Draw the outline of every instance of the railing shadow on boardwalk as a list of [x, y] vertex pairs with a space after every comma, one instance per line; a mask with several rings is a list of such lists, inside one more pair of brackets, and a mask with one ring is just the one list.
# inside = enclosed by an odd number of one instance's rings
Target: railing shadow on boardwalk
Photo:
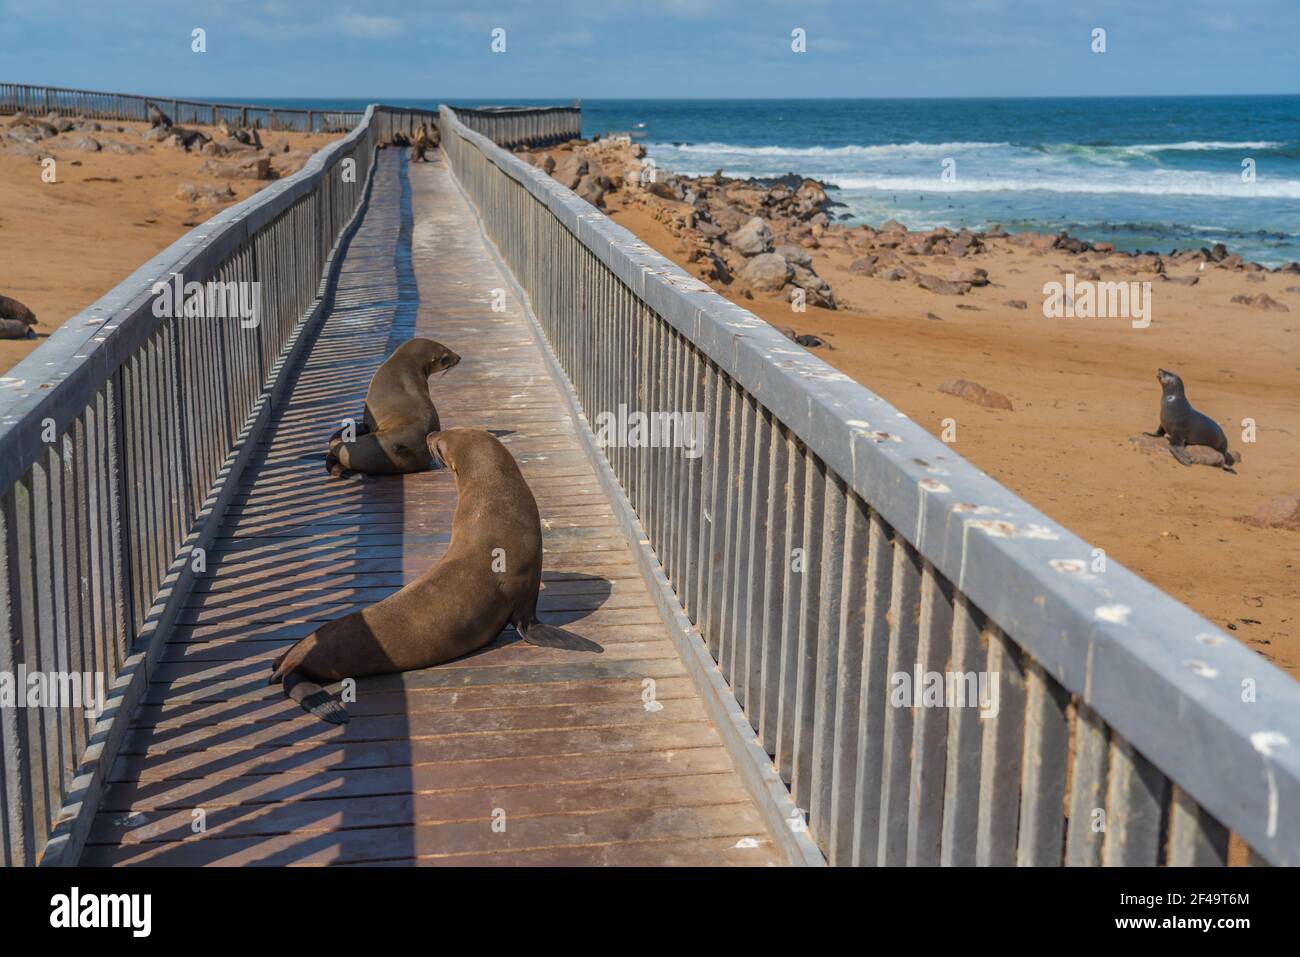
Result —
[[[282, 732], [284, 704], [275, 709], [278, 723], [246, 722], [282, 694], [280, 688], [266, 688], [270, 659], [325, 622], [371, 603], [340, 600], [348, 582], [370, 570], [364, 524], [354, 532], [329, 533], [329, 524], [355, 522], [379, 511], [404, 511], [402, 481], [353, 476], [329, 480], [323, 462], [328, 436], [348, 418], [360, 422], [367, 385], [379, 364], [414, 333], [420, 302], [411, 260], [412, 199], [403, 160], [389, 156], [401, 183], [399, 191], [377, 191], [366, 220], [351, 246], [334, 305], [302, 365], [292, 373], [289, 396], [246, 483], [259, 505], [244, 507], [222, 532], [220, 557], [211, 569], [210, 582], [247, 574], [260, 579], [269, 589], [252, 597], [223, 599], [209, 591], [201, 600], [205, 642], [234, 641], [252, 653], [204, 664], [191, 679], [221, 684], [215, 709], [201, 696], [193, 702], [204, 707], [201, 759], [185, 767], [185, 778], [206, 779], [246, 764], [261, 749], [274, 761], [282, 758], [269, 745], [306, 745], [310, 750], [294, 756], [301, 762], [336, 754], [345, 767], [343, 744], [366, 737], [365, 717], [341, 728], [293, 714]], [[230, 790], [250, 774], [271, 772], [275, 766], [269, 762], [247, 766], [239, 779], [217, 779], [209, 789], [185, 793], [184, 808], [214, 807], [206, 823], [212, 839], [259, 833], [259, 819], [278, 812], [270, 802], [291, 801], [296, 834], [267, 853], [258, 863], [288, 865], [337, 843], [331, 832], [354, 824], [322, 799], [344, 795], [346, 785], [325, 767], [310, 776], [257, 796], [258, 803], [230, 804]], [[405, 693], [399, 687], [384, 710], [385, 737], [391, 765], [386, 785], [394, 794], [409, 793], [409, 736]], [[167, 830], [137, 832], [133, 838], [155, 841], [189, 830], [188, 813]], [[249, 638], [248, 602], [257, 604], [257, 622], [281, 624], [268, 634]], [[150, 858], [151, 865], [186, 860], [190, 849], [183, 843]], [[344, 497], [349, 515], [338, 515], [327, 502]], [[358, 681], [358, 698], [367, 697], [376, 681]], [[390, 218], [398, 221], [395, 244], [384, 227]], [[168, 741], [167, 731], [142, 740], [145, 745]], [[343, 497], [332, 492], [335, 482], [348, 485]], [[237, 696], [259, 695], [251, 707]], [[103, 810], [112, 811], [112, 787]], [[229, 728], [210, 734], [210, 725]], [[182, 690], [173, 684], [159, 692]]]

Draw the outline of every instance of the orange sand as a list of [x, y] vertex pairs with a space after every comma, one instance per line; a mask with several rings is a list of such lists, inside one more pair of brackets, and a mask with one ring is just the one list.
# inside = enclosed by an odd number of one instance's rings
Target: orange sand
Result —
[[[32, 157], [0, 152], [0, 292], [26, 304], [37, 316], [36, 339], [0, 341], [0, 369], [7, 370], [31, 352], [66, 319], [88, 306], [155, 254], [209, 217], [270, 184], [270, 180], [219, 179], [197, 173], [207, 156], [144, 140], [140, 134], [148, 124], [101, 121], [104, 131], [89, 133], [67, 132], [38, 145], [56, 158], [57, 182], [43, 183], [40, 164]], [[175, 195], [180, 184], [229, 185], [237, 197], [217, 206], [196, 207]], [[263, 146], [273, 151], [272, 169], [277, 167], [273, 149], [287, 141], [293, 150], [318, 150], [338, 135], [262, 131]], [[84, 134], [103, 143], [114, 140], [140, 146], [141, 153], [83, 152], [69, 147], [71, 142]], [[214, 136], [211, 127], [186, 125]], [[8, 126], [10, 117], [2, 117], [0, 125]]]
[[[822, 336], [832, 347], [813, 350], [826, 361], [869, 387], [938, 437], [945, 417], [957, 420], [956, 451], [1086, 540], [1230, 632], [1292, 675], [1300, 676], [1300, 532], [1253, 527], [1237, 521], [1274, 496], [1300, 493], [1300, 295], [1284, 289], [1300, 285], [1298, 275], [1268, 274], [1258, 283], [1239, 273], [1207, 266], [1194, 288], [1163, 282], [1151, 274], [1127, 275], [1125, 257], [1032, 252], [994, 239], [991, 252], [958, 260], [959, 269], [987, 268], [992, 284], [959, 296], [941, 296], [905, 282], [855, 276], [847, 271], [850, 253], [811, 249], [816, 272], [831, 283], [842, 308], [794, 313], [786, 301], [735, 299], [771, 323]], [[1192, 404], [1218, 421], [1243, 460], [1234, 474], [1135, 451], [1127, 439], [1158, 425], [1160, 390], [1155, 375], [1160, 366], [1182, 375]], [[1152, 280], [1153, 324], [1142, 330], [1120, 319], [1044, 319], [1042, 284], [1084, 267], [1100, 268], [1103, 280]], [[621, 192], [606, 196], [612, 217], [693, 274], [701, 275], [699, 265], [687, 263], [685, 245], [646, 207]], [[937, 391], [941, 381], [961, 376], [1010, 396], [1015, 411], [991, 410]], [[1263, 292], [1288, 305], [1290, 313], [1265, 312], [1229, 302], [1234, 295]], [[1257, 422], [1257, 442], [1243, 443], [1240, 422], [1249, 416]], [[908, 264], [924, 272], [946, 274], [947, 268], [908, 258]], [[1171, 275], [1191, 274], [1196, 266], [1168, 266]], [[1013, 298], [1029, 304], [1024, 311], [1002, 305]]]

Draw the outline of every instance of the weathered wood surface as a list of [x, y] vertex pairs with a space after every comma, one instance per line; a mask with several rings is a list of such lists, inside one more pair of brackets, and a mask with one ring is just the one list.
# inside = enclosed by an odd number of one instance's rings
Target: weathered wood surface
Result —
[[[413, 166], [391, 149], [382, 153], [372, 204], [344, 262], [336, 302], [245, 479], [131, 727], [82, 857], [84, 864], [775, 864], [780, 858], [674, 650], [578, 441], [517, 302], [494, 314], [491, 291], [508, 288], [442, 161]], [[271, 658], [322, 623], [379, 599], [429, 568], [445, 549], [456, 499], [453, 477], [445, 471], [386, 479], [331, 479], [322, 464], [327, 438], [347, 417], [359, 418], [369, 377], [391, 350], [414, 334], [435, 337], [463, 355], [461, 365], [431, 385], [444, 423], [499, 430], [537, 496], [544, 524], [546, 554], [541, 616], [604, 645], [602, 655], [533, 648], [508, 631], [476, 655], [426, 671], [360, 681], [351, 724], [336, 728], [314, 720], [265, 684]], [[643, 699], [649, 679], [660, 710], [647, 710]]]

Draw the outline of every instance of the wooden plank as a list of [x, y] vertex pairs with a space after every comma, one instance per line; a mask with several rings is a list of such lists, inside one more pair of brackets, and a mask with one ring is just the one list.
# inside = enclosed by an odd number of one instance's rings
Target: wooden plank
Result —
[[914, 709], [911, 700], [898, 700], [901, 679], [905, 678], [910, 686], [917, 658], [921, 581], [921, 557], [901, 536], [895, 535], [892, 548], [893, 570], [889, 613], [890, 623], [887, 663], [887, 702], [884, 714], [879, 828], [880, 832], [877, 861], [880, 866], [901, 865], [906, 863]]
[[1175, 785], [1171, 802], [1168, 851], [1168, 862], [1170, 866], [1228, 866], [1229, 831], [1205, 811], [1184, 791]]
[[998, 709], [996, 714], [985, 719], [983, 731], [979, 806], [976, 841], [976, 863], [980, 866], [1008, 866], [1016, 860], [1025, 704], [1025, 678], [1019, 650], [997, 627], [989, 626], [985, 633], [988, 641], [987, 669], [990, 680], [998, 682]]
[[[737, 778], [727, 770], [716, 773], [645, 778], [622, 778], [598, 782], [553, 783], [543, 788], [507, 787], [413, 792], [408, 789], [397, 794], [344, 797], [328, 796], [255, 805], [201, 806], [205, 840], [255, 835], [300, 835], [346, 829], [420, 825], [448, 821], [492, 820], [493, 815], [504, 816], [507, 827], [515, 819], [526, 816], [666, 808], [693, 808], [745, 803], [747, 794]], [[194, 808], [184, 808], [132, 814], [100, 813], [87, 843], [133, 845], [184, 841], [193, 835]]]
[[[506, 285], [444, 167], [436, 163], [410, 172], [414, 203], [374, 202], [342, 270], [335, 303], [267, 428], [209, 553], [208, 573], [188, 597], [131, 724], [82, 862], [106, 864], [445, 862], [592, 862], [766, 864], [783, 862], [686, 671], [534, 342], [519, 302], [490, 314], [471, 290]], [[423, 671], [359, 680], [349, 725], [327, 727], [264, 682], [271, 658], [324, 622], [383, 598], [433, 566], [447, 546], [456, 499], [452, 475], [443, 472], [379, 479], [332, 479], [321, 466], [325, 440], [343, 418], [358, 415], [369, 377], [393, 347], [413, 334], [433, 336], [462, 354], [462, 364], [431, 386], [444, 423], [499, 429], [535, 492], [544, 526], [544, 583], [538, 614], [603, 644], [599, 655], [528, 646], [510, 629], [476, 654]], [[640, 497], [678, 475], [664, 457], [609, 452], [635, 472]], [[419, 216], [432, 216], [435, 203], [443, 228], [406, 263], [392, 252]], [[667, 402], [684, 387], [646, 366], [637, 401]], [[576, 351], [603, 320], [584, 299], [563, 349]], [[649, 517], [655, 535], [675, 535], [674, 517], [663, 511]], [[205, 835], [192, 834], [190, 811], [201, 806], [208, 815]], [[726, 511], [719, 511], [716, 545], [727, 548]], [[491, 829], [493, 808], [505, 810], [506, 834]], [[579, 376], [578, 388], [588, 393], [598, 385]], [[255, 349], [238, 361], [258, 362]]]
[[[974, 866], [976, 859], [982, 741], [981, 712], [986, 702], [980, 701], [980, 707], [959, 707], [951, 709], [948, 733], [940, 862], [942, 866]], [[958, 591], [954, 596], [951, 656], [951, 671], [967, 680], [973, 676], [978, 694], [978, 683], [985, 670], [986, 656], [981, 639], [982, 617]]]
[[1058, 866], [1062, 863], [1065, 831], [1064, 803], [1069, 755], [1068, 708], [1070, 694], [1035, 662], [1030, 661], [1026, 667], [1027, 690], [1017, 863], [1022, 866]]
[[1164, 807], [1168, 794], [1169, 780], [1127, 742], [1115, 736], [1111, 743], [1111, 765], [1107, 792], [1106, 829], [1101, 858], [1106, 866], [1154, 866], [1161, 861]]
[[[661, 808], [591, 812], [507, 819], [505, 832], [493, 832], [490, 818], [411, 826], [347, 829], [317, 834], [265, 836], [226, 839], [197, 837], [171, 844], [126, 846], [110, 845], [87, 847], [84, 863], [91, 867], [112, 864], [190, 866], [202, 864], [282, 866], [419, 860], [461, 854], [497, 854], [599, 844], [729, 837], [735, 842], [768, 840], [760, 819], [749, 803], [700, 808]], [[765, 845], [759, 845], [753, 864], [772, 863], [774, 855], [761, 853]]]
[[1067, 866], [1100, 866], [1106, 824], [1105, 805], [1110, 751], [1108, 729], [1095, 712], [1080, 701], [1075, 708], [1074, 746], [1071, 778], [1066, 860]]

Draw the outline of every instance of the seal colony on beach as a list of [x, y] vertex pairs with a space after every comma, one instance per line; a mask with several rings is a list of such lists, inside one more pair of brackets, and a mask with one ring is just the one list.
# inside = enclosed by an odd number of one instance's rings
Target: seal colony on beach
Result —
[[380, 602], [330, 622], [297, 643], [274, 662], [270, 683], [283, 683], [286, 694], [311, 713], [333, 724], [350, 720], [342, 704], [320, 686], [341, 680], [421, 669], [460, 657], [488, 644], [510, 623], [528, 643], [579, 650], [601, 651], [600, 645], [537, 620], [537, 604], [542, 572], [542, 532], [537, 504], [511, 453], [490, 432], [459, 427], [427, 436], [428, 452], [454, 473], [458, 495], [449, 548], [435, 567]]

